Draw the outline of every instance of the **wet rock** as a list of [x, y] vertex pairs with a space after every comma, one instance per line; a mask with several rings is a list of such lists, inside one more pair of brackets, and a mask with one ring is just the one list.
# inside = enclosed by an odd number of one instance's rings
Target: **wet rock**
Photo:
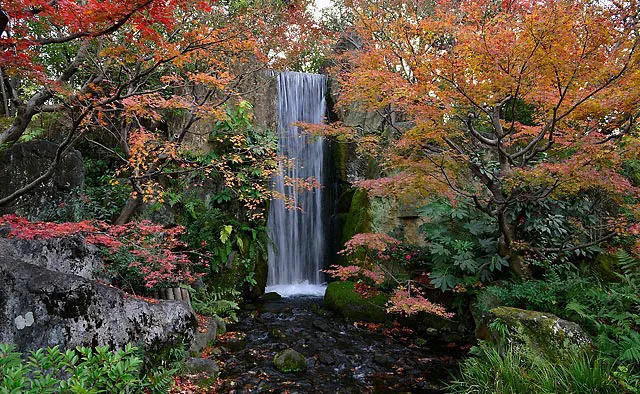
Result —
[[199, 353], [208, 346], [215, 340], [217, 333], [217, 324], [215, 319], [209, 318], [206, 323], [204, 327], [200, 327], [196, 330], [195, 334], [194, 339], [189, 350], [192, 354], [195, 353], [195, 354]]
[[275, 318], [275, 314], [268, 312], [266, 313], [264, 313], [260, 314], [260, 318], [263, 320], [270, 320], [274, 318]]
[[312, 324], [313, 326], [314, 327], [324, 332], [329, 332], [330, 330], [330, 325], [324, 320], [314, 320]]
[[190, 374], [194, 374], [203, 373], [210, 377], [218, 375], [219, 369], [217, 363], [213, 360], [202, 358], [188, 358], [185, 362], [185, 368], [186, 372]]
[[504, 324], [508, 330], [508, 334], [504, 337], [497, 333], [490, 330], [491, 335], [490, 339], [503, 348], [511, 348], [537, 354], [551, 361], [561, 361], [573, 351], [590, 351], [592, 347], [592, 342], [590, 338], [578, 324], [559, 318], [553, 314], [508, 307], [498, 307], [490, 311], [491, 321], [499, 320], [499, 324]]
[[232, 332], [228, 334], [230, 335], [225, 336], [224, 341], [224, 346], [233, 351], [241, 349], [246, 345], [247, 341], [247, 335], [243, 332]]
[[161, 301], [153, 303], [130, 296], [118, 289], [85, 279], [79, 276], [54, 271], [13, 259], [0, 257], [0, 342], [14, 344], [22, 351], [57, 345], [64, 347], [109, 345], [115, 347], [123, 347], [128, 343], [136, 343], [150, 349], [161, 349], [168, 346], [177, 346], [189, 343], [193, 337], [197, 322], [193, 311], [187, 303], [179, 301]]
[[273, 361], [274, 365], [279, 371], [284, 372], [303, 372], [307, 370], [307, 362], [304, 356], [298, 352], [292, 349], [287, 349], [275, 355]]
[[[252, 319], [249, 311], [239, 312], [239, 321], [233, 325], [235, 330], [249, 333], [243, 348], [231, 349], [219, 346], [222, 353], [219, 358], [225, 360], [220, 375], [221, 380], [238, 383], [234, 387], [226, 386], [224, 391], [251, 392], [283, 391], [306, 393], [377, 393], [398, 392], [443, 393], [443, 383], [451, 374], [461, 353], [459, 349], [447, 347], [436, 339], [430, 340], [428, 349], [412, 346], [410, 341], [403, 342], [379, 333], [354, 327], [353, 323], [319, 307], [323, 301], [318, 297], [285, 298], [281, 303], [289, 307], [269, 319]], [[281, 372], [274, 366], [274, 355], [290, 349], [303, 350], [307, 357], [305, 361], [308, 374], [298, 374], [293, 380], [290, 373]], [[275, 339], [269, 332], [278, 329], [287, 335], [286, 339]], [[326, 332], [316, 328], [315, 321], [325, 321]], [[375, 354], [384, 366], [374, 360]], [[261, 378], [260, 382], [256, 384], [256, 378]], [[258, 374], [249, 374], [255, 370]]]
[[390, 367], [392, 366], [392, 362], [389, 357], [385, 354], [381, 353], [376, 353], [374, 356], [374, 361], [378, 364], [385, 367]]
[[286, 334], [281, 330], [277, 328], [275, 328], [271, 330], [270, 329], [269, 334], [270, 336], [275, 339], [282, 339], [286, 338]]
[[267, 292], [269, 293], [265, 293], [261, 298], [261, 300], [265, 302], [274, 301], [279, 301], [282, 297], [281, 295], [276, 292]]
[[269, 302], [264, 304], [261, 310], [264, 313], [271, 313], [275, 314], [284, 313], [291, 311], [291, 306], [284, 302]]
[[335, 363], [335, 359], [334, 358], [331, 354], [327, 353], [321, 353], [318, 355], [318, 359], [321, 363], [329, 365], [333, 365]]
[[316, 363], [316, 362], [315, 358], [311, 357], [310, 357], [306, 359], [306, 363], [307, 369], [312, 369], [315, 367]]

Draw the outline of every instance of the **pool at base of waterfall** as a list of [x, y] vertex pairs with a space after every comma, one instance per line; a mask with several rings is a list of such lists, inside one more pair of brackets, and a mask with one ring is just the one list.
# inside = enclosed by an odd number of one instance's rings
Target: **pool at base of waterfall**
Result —
[[326, 284], [310, 284], [309, 281], [304, 281], [297, 284], [275, 285], [271, 285], [266, 287], [265, 292], [275, 292], [283, 297], [310, 296], [323, 297], [325, 293], [326, 288]]

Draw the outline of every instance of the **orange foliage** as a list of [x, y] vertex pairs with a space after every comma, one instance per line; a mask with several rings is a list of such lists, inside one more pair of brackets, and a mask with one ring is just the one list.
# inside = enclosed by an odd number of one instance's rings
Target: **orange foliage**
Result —
[[[500, 219], [511, 203], [553, 197], [566, 197], [597, 189], [623, 205], [640, 197], [640, 190], [621, 175], [624, 161], [637, 156], [640, 146], [636, 121], [640, 116], [640, 57], [638, 37], [638, 3], [549, 0], [537, 2], [518, 0], [497, 3], [492, 1], [346, 0], [355, 17], [354, 27], [363, 45], [342, 55], [333, 73], [340, 83], [339, 107], [356, 106], [364, 110], [385, 112], [415, 122], [409, 130], [393, 134], [377, 150], [382, 150], [384, 171], [391, 176], [358, 184], [379, 195], [396, 195], [404, 190], [418, 193], [474, 198], [477, 205]], [[370, 147], [370, 134], [352, 131], [344, 133], [349, 139]], [[508, 248], [513, 236], [506, 221], [502, 227]]]

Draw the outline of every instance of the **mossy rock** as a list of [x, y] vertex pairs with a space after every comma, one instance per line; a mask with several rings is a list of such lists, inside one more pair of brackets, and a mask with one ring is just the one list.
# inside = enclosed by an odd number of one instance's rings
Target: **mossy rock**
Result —
[[273, 361], [276, 368], [282, 372], [288, 373], [289, 372], [303, 372], [307, 370], [307, 366], [305, 357], [303, 355], [292, 349], [288, 349], [276, 354]]
[[596, 258], [591, 268], [594, 274], [601, 279], [607, 282], [618, 282], [619, 278], [616, 274], [616, 268], [618, 263], [618, 259], [616, 255], [607, 253], [600, 253]]
[[[490, 310], [490, 322], [489, 327], [494, 327], [491, 331], [493, 340], [504, 350], [511, 348], [515, 350], [542, 357], [553, 362], [562, 362], [574, 352], [591, 352], [593, 348], [591, 339], [578, 324], [560, 318], [552, 314], [501, 306]], [[495, 327], [500, 324], [507, 329], [506, 336], [502, 335]]]
[[367, 233], [372, 231], [372, 222], [371, 205], [366, 190], [358, 189], [354, 192], [351, 202], [351, 206], [342, 232], [342, 245], [358, 233]]
[[391, 316], [386, 311], [385, 305], [388, 300], [388, 296], [384, 294], [380, 294], [374, 297], [364, 298], [354, 290], [354, 283], [349, 281], [339, 281], [329, 283], [326, 290], [324, 300], [324, 306], [328, 309], [332, 310], [349, 319], [355, 321], [364, 321], [378, 323], [382, 323], [393, 320]]

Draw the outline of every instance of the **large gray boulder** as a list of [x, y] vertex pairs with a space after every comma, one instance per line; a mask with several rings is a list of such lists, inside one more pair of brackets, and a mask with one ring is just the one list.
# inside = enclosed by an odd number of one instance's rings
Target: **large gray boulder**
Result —
[[[33, 216], [40, 216], [42, 209], [49, 209], [62, 201], [74, 191], [84, 187], [84, 167], [81, 153], [76, 150], [70, 150], [62, 159], [56, 168], [52, 177], [33, 190], [4, 207], [0, 207], [0, 214], [19, 212], [24, 215]], [[16, 144], [5, 150], [0, 151], [0, 198], [6, 196], [23, 187], [47, 171], [54, 159], [59, 145], [41, 139], [28, 142]]]
[[130, 343], [149, 349], [157, 349], [191, 342], [197, 323], [194, 313], [188, 303], [180, 301], [165, 301], [149, 302], [126, 294], [118, 289], [74, 275], [51, 270], [8, 257], [0, 257], [0, 342], [14, 344], [22, 351], [48, 346], [59, 345], [63, 347], [107, 345], [118, 348]]
[[55, 238], [43, 240], [23, 240], [12, 238], [3, 238], [0, 229], [0, 258], [7, 258], [21, 261], [25, 261], [43, 268], [58, 272], [77, 275], [90, 280], [99, 279], [105, 281], [104, 264], [97, 246], [86, 244], [81, 236], [77, 236], [62, 238]]

